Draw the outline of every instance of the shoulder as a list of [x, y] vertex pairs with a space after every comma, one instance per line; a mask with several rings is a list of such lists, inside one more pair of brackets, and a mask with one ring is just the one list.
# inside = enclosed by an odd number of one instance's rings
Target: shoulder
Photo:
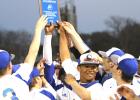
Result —
[[102, 78], [101, 80], [101, 84], [102, 84], [107, 80], [111, 78], [112, 78], [112, 73], [105, 73]]
[[113, 78], [109, 78], [111, 79], [107, 79], [103, 84], [103, 88], [107, 89], [116, 88], [117, 87], [117, 83], [115, 79]]

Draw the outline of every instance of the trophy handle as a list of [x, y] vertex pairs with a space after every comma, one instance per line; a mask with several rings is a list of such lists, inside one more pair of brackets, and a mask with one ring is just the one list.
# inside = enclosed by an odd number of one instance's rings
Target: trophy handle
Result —
[[60, 10], [60, 0], [58, 0], [58, 9], [59, 21], [61, 21]]
[[39, 10], [40, 17], [42, 14], [42, 0], [38, 0]]

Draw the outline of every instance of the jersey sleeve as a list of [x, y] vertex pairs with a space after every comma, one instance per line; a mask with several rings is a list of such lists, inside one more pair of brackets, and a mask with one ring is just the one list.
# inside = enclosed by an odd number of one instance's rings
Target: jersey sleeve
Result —
[[77, 70], [77, 65], [75, 68], [74, 64], [71, 59], [67, 59], [62, 62], [62, 66], [67, 74], [70, 74], [74, 76], [74, 77], [78, 75], [79, 74]]
[[30, 78], [30, 73], [31, 75], [32, 69], [34, 67], [30, 67], [32, 66], [26, 63], [22, 63], [21, 65], [20, 63], [20, 67], [13, 75], [17, 76], [17, 77], [22, 79], [23, 80], [27, 82]]
[[53, 78], [53, 76], [55, 72], [55, 68], [53, 64], [49, 65], [45, 63], [44, 66], [45, 64], [45, 71], [44, 69], [45, 73], [45, 77], [46, 79], [49, 83], [49, 84], [53, 84], [52, 83], [54, 79]]
[[52, 48], [51, 43], [52, 35], [45, 35], [44, 38], [43, 51], [43, 58], [47, 59], [46, 60], [46, 63], [49, 65], [53, 64], [52, 63]]

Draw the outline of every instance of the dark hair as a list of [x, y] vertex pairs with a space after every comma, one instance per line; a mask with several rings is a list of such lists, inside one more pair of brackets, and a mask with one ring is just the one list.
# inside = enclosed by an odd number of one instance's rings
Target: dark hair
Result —
[[0, 76], [2, 76], [6, 73], [7, 67], [0, 70]]
[[138, 72], [137, 72], [139, 76], [140, 74], [140, 61], [138, 61]]
[[126, 75], [123, 71], [121, 77], [125, 82], [131, 83], [129, 82], [132, 82], [133, 78], [133, 76], [130, 76]]

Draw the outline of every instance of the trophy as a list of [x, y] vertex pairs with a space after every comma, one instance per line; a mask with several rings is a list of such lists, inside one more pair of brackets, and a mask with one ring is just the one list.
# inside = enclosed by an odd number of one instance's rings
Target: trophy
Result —
[[60, 19], [60, 15], [59, 4], [58, 0], [39, 0], [39, 3], [40, 15], [47, 15], [49, 25], [51, 24], [55, 24], [53, 25], [57, 26], [57, 21], [61, 20]]

